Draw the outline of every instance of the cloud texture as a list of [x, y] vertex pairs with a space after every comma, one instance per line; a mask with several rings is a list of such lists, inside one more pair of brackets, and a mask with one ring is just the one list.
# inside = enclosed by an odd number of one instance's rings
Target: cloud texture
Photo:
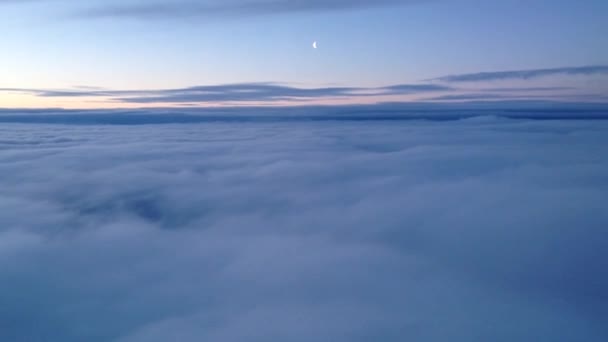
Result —
[[0, 338], [5, 341], [373, 341], [574, 341], [603, 342], [608, 338], [608, 263], [608, 212], [604, 209], [608, 192], [607, 121], [541, 121], [480, 117], [448, 122], [411, 121], [273, 122], [225, 122], [154, 126], [3, 124], [0, 128]]

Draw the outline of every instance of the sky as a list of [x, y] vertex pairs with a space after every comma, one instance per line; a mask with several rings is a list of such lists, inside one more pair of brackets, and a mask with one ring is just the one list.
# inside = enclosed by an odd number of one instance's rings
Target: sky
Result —
[[[0, 29], [3, 34], [0, 44], [0, 108], [82, 108], [339, 104], [415, 101], [439, 102], [524, 99], [575, 102], [608, 102], [608, 21], [608, 2], [601, 0], [506, 0], [496, 1], [466, 0], [307, 0], [154, 0], [150, 1], [136, 0], [0, 0]], [[318, 50], [312, 47], [313, 41], [318, 41]]]

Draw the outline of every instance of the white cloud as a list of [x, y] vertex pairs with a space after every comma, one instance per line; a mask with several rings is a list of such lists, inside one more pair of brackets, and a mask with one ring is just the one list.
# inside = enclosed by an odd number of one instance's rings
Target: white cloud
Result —
[[128, 126], [5, 124], [0, 130], [0, 247], [0, 339], [10, 341], [310, 341], [540, 341], [606, 341], [605, 319], [608, 278], [604, 275], [608, 246], [608, 213], [604, 210], [608, 184], [607, 123], [600, 121], [541, 121], [490, 118], [445, 122], [410, 121], [219, 123]]

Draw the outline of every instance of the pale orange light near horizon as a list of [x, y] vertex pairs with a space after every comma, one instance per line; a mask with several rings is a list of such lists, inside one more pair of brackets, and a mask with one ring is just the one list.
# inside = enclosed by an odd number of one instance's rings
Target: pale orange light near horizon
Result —
[[269, 101], [216, 102], [183, 103], [165, 103], [161, 102], [153, 103], [133, 103], [117, 101], [110, 98], [94, 97], [42, 97], [29, 94], [9, 93], [0, 93], [0, 108], [21, 109], [42, 109], [46, 108], [77, 109], [91, 110], [96, 109], [121, 109], [154, 108], [164, 107], [165, 108], [197, 108], [230, 107], [264, 106], [271, 107], [289, 106], [336, 105], [375, 104], [373, 103], [396, 101], [415, 101], [420, 99], [419, 96], [380, 96], [352, 97], [326, 98]]
[[0, 108], [23, 109], [38, 109], [51, 108], [74, 109], [102, 109], [135, 108], [154, 107], [152, 106], [140, 105], [118, 102], [107, 99], [102, 99], [98, 97], [85, 97], [71, 98], [49, 97], [42, 97], [26, 94], [0, 94]]

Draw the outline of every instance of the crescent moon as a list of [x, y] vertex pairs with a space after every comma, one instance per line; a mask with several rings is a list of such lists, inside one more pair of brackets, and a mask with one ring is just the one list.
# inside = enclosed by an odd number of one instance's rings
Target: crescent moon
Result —
[[317, 41], [313, 42], [312, 46], [313, 46], [314, 49], [317, 49], [317, 42], [315, 42]]

